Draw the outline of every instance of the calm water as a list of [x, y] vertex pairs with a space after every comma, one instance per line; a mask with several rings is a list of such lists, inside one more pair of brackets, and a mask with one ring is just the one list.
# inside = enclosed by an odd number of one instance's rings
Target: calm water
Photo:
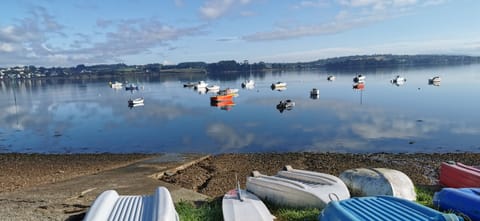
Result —
[[[73, 153], [113, 152], [118, 153], [143, 152], [200, 152], [211, 153], [234, 152], [284, 152], [288, 151], [347, 152], [450, 152], [463, 151], [480, 152], [480, 65], [389, 71], [363, 72], [367, 77], [364, 90], [352, 90], [354, 72], [330, 73], [319, 71], [290, 72], [278, 74], [221, 77], [195, 76], [117, 79], [133, 81], [142, 88], [134, 93], [122, 89], [116, 90], [109, 87], [106, 80], [70, 81], [60, 81], [56, 82], [31, 80], [0, 82], [0, 152]], [[228, 111], [210, 105], [209, 93], [203, 94], [190, 88], [184, 88], [182, 84], [191, 81], [204, 80], [211, 84], [240, 89], [239, 97], [234, 98], [234, 105]], [[292, 99], [297, 105], [291, 110], [280, 113], [275, 106], [281, 99]], [[131, 108], [127, 107], [127, 99], [145, 97], [145, 106]], [[257, 83], [253, 90], [241, 89], [240, 84], [247, 78], [253, 78]], [[277, 81], [284, 81], [289, 85], [285, 91], [271, 90], [270, 85]], [[389, 81], [398, 74], [407, 78], [407, 82], [399, 87]], [[436, 75], [442, 76], [441, 86], [428, 85], [428, 79]], [[319, 99], [311, 99], [309, 93], [312, 88], [320, 89]], [[332, 82], [326, 81], [328, 74], [335, 74], [337, 78]]]

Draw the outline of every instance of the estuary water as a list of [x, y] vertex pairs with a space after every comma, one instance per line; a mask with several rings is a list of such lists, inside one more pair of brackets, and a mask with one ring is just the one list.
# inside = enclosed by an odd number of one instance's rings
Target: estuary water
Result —
[[[130, 77], [102, 80], [57, 80], [48, 79], [0, 80], [0, 152], [37, 153], [151, 153], [174, 152], [220, 153], [237, 152], [297, 152], [301, 151], [365, 153], [374, 152], [427, 152], [480, 152], [480, 65], [390, 70], [361, 71], [366, 77], [363, 89], [354, 89], [353, 78], [357, 71], [330, 72], [324, 71], [287, 71], [282, 73], [210, 75], [193, 75], [185, 74], [154, 77]], [[210, 103], [210, 93], [183, 86], [187, 82], [200, 80], [226, 88], [239, 88], [238, 96], [222, 108]], [[115, 80], [132, 83], [139, 86], [139, 90], [112, 89], [107, 82]], [[280, 100], [291, 99], [296, 105], [290, 110], [279, 111], [276, 107]], [[129, 108], [126, 101], [143, 96], [144, 106]], [[256, 83], [254, 89], [241, 89], [241, 83], [247, 79], [253, 79]], [[287, 82], [286, 90], [272, 90], [270, 85], [278, 81]], [[397, 74], [408, 79], [401, 86], [390, 82]], [[443, 80], [438, 84], [429, 84], [428, 79], [438, 75]], [[309, 94], [313, 87], [319, 89], [321, 95], [312, 98]], [[328, 75], [336, 75], [335, 81], [327, 81]]]

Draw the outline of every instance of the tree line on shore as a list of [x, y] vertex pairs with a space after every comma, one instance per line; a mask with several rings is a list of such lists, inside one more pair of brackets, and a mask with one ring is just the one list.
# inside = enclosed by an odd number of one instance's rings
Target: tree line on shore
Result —
[[52, 67], [48, 68], [42, 67], [29, 66], [5, 68], [0, 68], [0, 79], [4, 79], [54, 77], [91, 77], [112, 76], [132, 74], [146, 74], [144, 75], [167, 73], [192, 73], [215, 74], [242, 73], [267, 71], [268, 70], [312, 70], [316, 69], [335, 70], [386, 68], [417, 67], [422, 67], [448, 65], [462, 65], [480, 63], [480, 57], [476, 56], [450, 55], [358, 55], [352, 56], [339, 57], [324, 59], [308, 62], [282, 63], [268, 63], [262, 62], [250, 63], [246, 60], [242, 62], [238, 62], [233, 60], [226, 60], [213, 63], [199, 62], [184, 62], [174, 65], [165, 65], [157, 63], [141, 65], [111, 64], [103, 64], [87, 66], [83, 64], [78, 65], [74, 67]]

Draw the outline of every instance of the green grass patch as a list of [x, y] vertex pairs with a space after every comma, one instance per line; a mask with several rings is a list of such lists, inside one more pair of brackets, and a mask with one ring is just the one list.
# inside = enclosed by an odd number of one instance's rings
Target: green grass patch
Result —
[[192, 202], [180, 202], [175, 205], [175, 209], [179, 215], [181, 221], [212, 221], [223, 220], [222, 208], [221, 204], [221, 200], [217, 200], [219, 199], [201, 203], [196, 205]]
[[[186, 201], [175, 204], [175, 207], [180, 216], [180, 220], [185, 221], [219, 221], [223, 220], [222, 207], [222, 198], [220, 197], [210, 201], [195, 204], [195, 203]], [[268, 202], [264, 202], [272, 214], [277, 218], [276, 221], [312, 221], [317, 220], [321, 210], [315, 208], [307, 209], [301, 209], [278, 207]], [[437, 189], [426, 186], [416, 186], [415, 189], [417, 196], [417, 202], [427, 207], [434, 208], [433, 203], [433, 195]]]
[[320, 213], [320, 210], [315, 208], [307, 209], [301, 209], [283, 208], [280, 208], [276, 209], [271, 209], [270, 212], [277, 218], [276, 221], [314, 221], [318, 220], [318, 217]]
[[432, 208], [434, 208], [433, 201], [433, 196], [436, 190], [432, 188], [424, 187], [426, 186], [417, 186], [415, 187], [416, 195], [416, 202], [425, 206]]

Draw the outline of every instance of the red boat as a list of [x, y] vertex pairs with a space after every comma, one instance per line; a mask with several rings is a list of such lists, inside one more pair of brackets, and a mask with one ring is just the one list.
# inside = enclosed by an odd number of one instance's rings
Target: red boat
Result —
[[448, 162], [442, 162], [440, 169], [440, 177], [439, 181], [441, 185], [448, 187], [458, 188], [471, 187], [480, 187], [480, 167], [476, 166], [470, 166], [462, 164], [457, 162], [450, 161]]
[[231, 100], [233, 98], [234, 94], [225, 94], [227, 95], [222, 95], [212, 96], [211, 99], [212, 102], [217, 102], [227, 100]]

